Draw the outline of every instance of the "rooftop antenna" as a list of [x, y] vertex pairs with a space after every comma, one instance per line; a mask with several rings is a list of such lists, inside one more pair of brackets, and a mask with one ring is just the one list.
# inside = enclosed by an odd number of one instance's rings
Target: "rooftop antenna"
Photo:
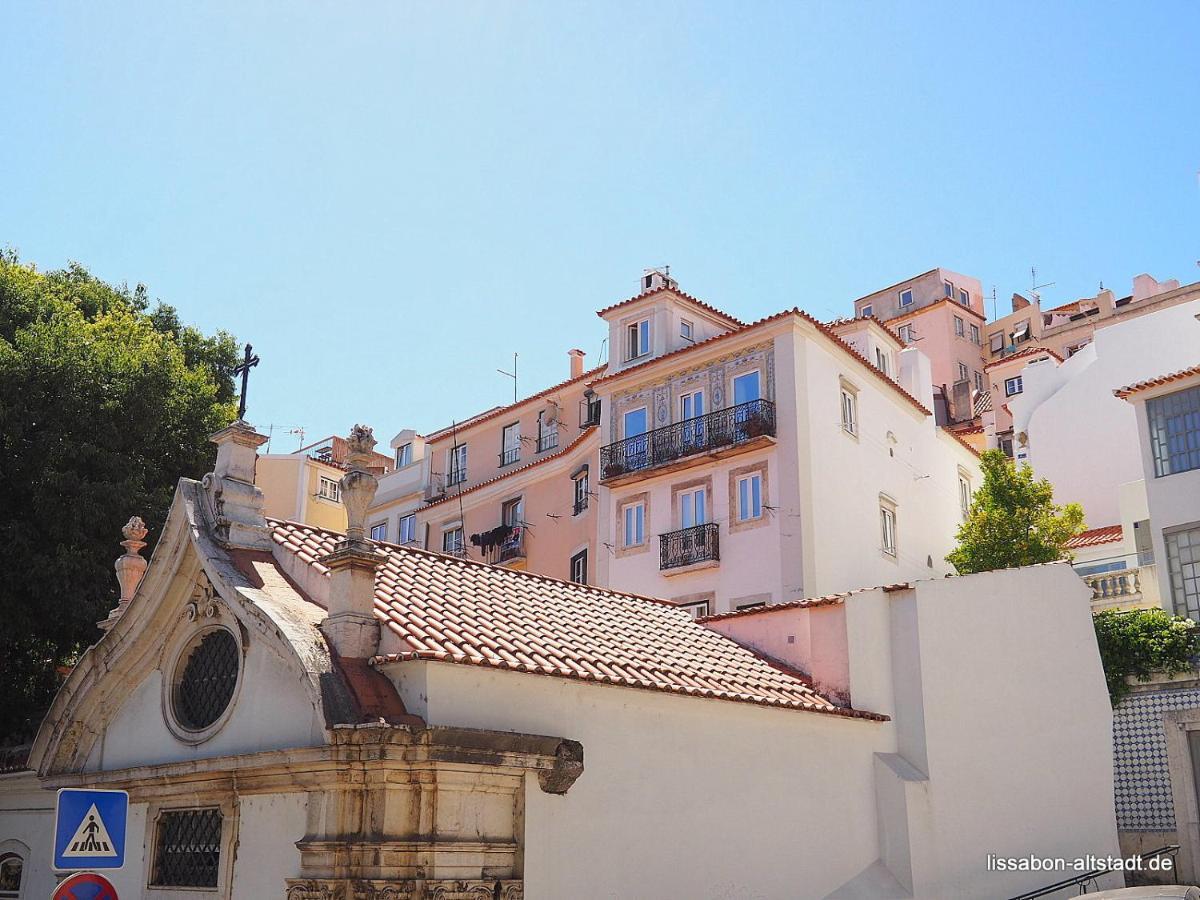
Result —
[[513, 368], [511, 373], [498, 369], [496, 371], [501, 374], [512, 379], [513, 383], [513, 403], [518, 403], [517, 366], [518, 354], [514, 352], [513, 357]]
[[992, 305], [992, 319], [994, 322], [997, 318], [997, 289], [994, 283], [991, 297]]
[[1031, 296], [1034, 302], [1040, 305], [1041, 299], [1040, 290], [1048, 287], [1055, 286], [1055, 281], [1038, 285], [1037, 280], [1036, 267], [1031, 267]]
[[302, 426], [289, 429], [288, 434], [297, 435], [298, 437], [298, 450], [303, 448], [304, 442], [305, 429]]

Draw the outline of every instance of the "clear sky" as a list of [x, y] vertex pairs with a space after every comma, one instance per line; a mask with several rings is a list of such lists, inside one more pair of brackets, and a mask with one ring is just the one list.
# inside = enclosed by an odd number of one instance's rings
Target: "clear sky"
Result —
[[[481, 3], [20, 3], [9, 1], [0, 20], [0, 240], [43, 269], [78, 261], [109, 281], [141, 282], [203, 329], [227, 328], [261, 354], [247, 415], [257, 426], [303, 426], [312, 440], [362, 421], [374, 426], [382, 448], [402, 426], [430, 430], [511, 398], [511, 382], [496, 373], [519, 352], [522, 394], [565, 378], [568, 348], [580, 346], [594, 363], [605, 334], [594, 310], [634, 294], [642, 267], [669, 263], [684, 289], [748, 321], [796, 304], [823, 318], [851, 311], [851, 299], [937, 265], [977, 276], [1001, 298], [1029, 288], [1032, 265], [1055, 303], [1095, 294], [1100, 280], [1123, 295], [1139, 271], [1188, 283], [1200, 279], [1200, 8], [1194, 3]], [[296, 437], [283, 437], [271, 449], [295, 449]]]

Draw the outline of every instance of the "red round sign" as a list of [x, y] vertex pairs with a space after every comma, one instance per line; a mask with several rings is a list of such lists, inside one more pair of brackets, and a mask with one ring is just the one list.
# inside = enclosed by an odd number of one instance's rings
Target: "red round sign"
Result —
[[60, 883], [52, 896], [51, 900], [119, 900], [116, 890], [108, 880], [99, 874], [85, 872], [72, 875]]

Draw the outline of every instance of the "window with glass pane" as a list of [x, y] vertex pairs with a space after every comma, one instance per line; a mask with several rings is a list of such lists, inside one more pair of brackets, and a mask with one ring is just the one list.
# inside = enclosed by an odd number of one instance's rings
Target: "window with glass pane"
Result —
[[965, 520], [969, 515], [971, 502], [971, 488], [969, 480], [962, 476], [959, 476], [959, 488], [960, 510], [963, 519]]
[[23, 859], [15, 854], [0, 855], [0, 898], [15, 900], [20, 897], [23, 877]]
[[416, 520], [415, 513], [401, 517], [399, 520], [399, 527], [398, 542], [404, 544], [412, 542], [416, 540]]
[[502, 523], [509, 526], [515, 527], [523, 524], [523, 498], [517, 498], [502, 503]]
[[385, 541], [387, 540], [387, 522], [385, 521], [371, 525], [370, 536], [372, 540]]
[[447, 452], [447, 460], [448, 484], [453, 485], [465, 481], [467, 477], [467, 446], [463, 444], [450, 448]]
[[681, 320], [680, 327], [680, 337], [688, 341], [693, 340], [693, 323], [687, 320]]
[[587, 509], [589, 493], [588, 484], [588, 474], [585, 472], [574, 479], [574, 501], [573, 514], [578, 515]]
[[760, 517], [762, 513], [761, 480], [761, 474], [755, 474], [738, 479], [738, 521], [746, 521]]
[[895, 510], [888, 506], [882, 506], [880, 510], [881, 532], [881, 548], [886, 554], [896, 556], [896, 517]]
[[973, 343], [978, 344], [980, 343], [980, 331], [978, 325], [972, 323], [970, 326], [970, 338]]
[[401, 468], [408, 465], [412, 462], [412, 444], [404, 444], [397, 448], [396, 453], [396, 467]]
[[970, 299], [969, 292], [964, 289], [959, 289], [959, 301], [961, 305], [969, 307], [970, 303]]
[[627, 328], [627, 338], [628, 342], [627, 359], [633, 359], [649, 353], [650, 346], [649, 337], [650, 320], [644, 320], [640, 322], [630, 324]]
[[333, 479], [320, 475], [318, 494], [321, 498], [330, 500], [336, 502], [340, 502], [340, 483]]
[[581, 584], [587, 584], [587, 550], [584, 549], [572, 557], [570, 561], [570, 573], [571, 581]]
[[890, 375], [890, 369], [888, 355], [883, 349], [876, 347], [876, 357], [877, 367], [886, 375]]
[[684, 492], [679, 495], [681, 528], [688, 528], [707, 523], [706, 512], [706, 494], [705, 489], [701, 488]]
[[645, 539], [644, 531], [645, 521], [645, 504], [638, 503], [625, 506], [624, 512], [623, 547], [630, 547], [638, 546], [644, 543]]
[[734, 405], [760, 399], [760, 374], [758, 370], [735, 377], [733, 381]]
[[1200, 385], [1189, 389], [1147, 401], [1146, 409], [1156, 477], [1179, 473], [1200, 468]]
[[1005, 380], [1005, 390], [1006, 396], [1010, 396], [1022, 393], [1023, 389], [1023, 379], [1021, 375], [1016, 377]]
[[462, 552], [464, 547], [463, 538], [463, 530], [460, 526], [443, 532], [443, 552], [457, 554]]
[[504, 427], [502, 431], [502, 449], [500, 462], [502, 466], [518, 461], [520, 457], [520, 427], [519, 422]]
[[964, 336], [965, 324], [964, 320], [958, 316], [954, 316], [954, 327], [955, 335], [960, 337]]
[[851, 434], [855, 434], [857, 429], [856, 398], [852, 392], [842, 388], [841, 395], [841, 404], [842, 426], [845, 431]]
[[958, 362], [958, 381], [966, 381], [969, 376], [969, 368], [964, 364]]
[[873, 308], [870, 304], [862, 308], [861, 313], [862, 318], [870, 318], [873, 314]]
[[221, 815], [219, 809], [204, 809], [166, 811], [158, 818], [155, 857], [152, 885], [166, 887], [215, 888], [218, 884], [221, 832]]
[[1194, 619], [1200, 619], [1200, 526], [1164, 534], [1172, 599], [1175, 613]]
[[913, 302], [913, 294], [912, 290], [904, 290], [899, 293], [899, 305], [903, 307], [910, 306]]
[[949, 298], [953, 298], [955, 289], [952, 283], [947, 280], [944, 284], [944, 292], [945, 296]]

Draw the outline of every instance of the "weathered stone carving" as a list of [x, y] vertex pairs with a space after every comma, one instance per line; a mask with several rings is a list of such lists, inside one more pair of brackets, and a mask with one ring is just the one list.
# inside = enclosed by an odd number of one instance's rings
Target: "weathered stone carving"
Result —
[[564, 740], [557, 746], [555, 764], [552, 769], [539, 772], [539, 784], [543, 791], [553, 794], [565, 794], [583, 772], [584, 768], [582, 744], [576, 741]]
[[438, 880], [432, 881], [415, 879], [395, 881], [340, 879], [287, 880], [286, 900], [498, 900], [523, 900], [523, 882], [518, 880]]
[[147, 568], [148, 562], [139, 554], [146, 545], [144, 539], [148, 532], [144, 522], [140, 517], [132, 516], [122, 530], [125, 540], [120, 543], [125, 549], [125, 553], [115, 561], [116, 576], [120, 586], [120, 597], [117, 605], [98, 626], [106, 630], [112, 626], [124, 611], [133, 597]]

